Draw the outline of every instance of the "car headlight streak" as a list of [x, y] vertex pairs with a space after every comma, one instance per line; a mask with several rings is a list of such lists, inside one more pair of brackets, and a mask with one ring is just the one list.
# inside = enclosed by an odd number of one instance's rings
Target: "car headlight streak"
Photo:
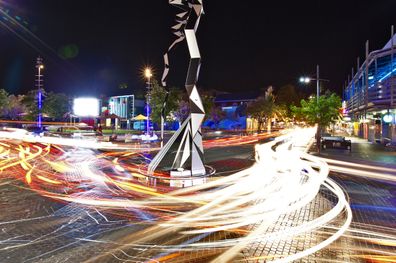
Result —
[[[118, 154], [108, 153], [98, 156], [93, 153], [78, 155], [59, 146], [52, 148], [43, 142], [44, 148], [34, 145], [17, 149], [17, 158], [6, 161], [0, 166], [0, 170], [14, 168], [23, 173], [30, 187], [42, 195], [57, 200], [72, 202], [91, 207], [117, 211], [125, 210], [124, 214], [128, 214], [130, 209], [138, 209], [149, 214], [157, 220], [142, 221], [141, 224], [147, 224], [147, 228], [128, 237], [115, 249], [142, 248], [158, 251], [158, 257], [152, 259], [160, 261], [165, 256], [175, 252], [182, 253], [199, 250], [221, 249], [213, 262], [225, 262], [233, 260], [242, 250], [261, 242], [275, 243], [281, 241], [293, 240], [306, 234], [326, 230], [326, 238], [298, 252], [282, 256], [268, 255], [260, 257], [251, 257], [252, 260], [266, 259], [276, 262], [288, 262], [302, 258], [326, 247], [346, 232], [352, 220], [352, 213], [343, 191], [335, 182], [328, 178], [329, 166], [323, 161], [302, 151], [304, 145], [308, 145], [316, 129], [297, 129], [283, 135], [268, 143], [255, 146], [256, 162], [252, 167], [216, 180], [212, 180], [205, 184], [176, 190], [170, 187], [147, 185], [142, 184], [145, 178], [148, 182], [154, 178], [145, 177], [141, 164], [134, 166], [125, 164], [121, 159], [130, 157], [127, 153]], [[329, 209], [321, 211], [318, 216], [297, 223], [287, 217], [306, 207], [317, 198], [323, 198], [322, 191], [330, 192], [336, 201]], [[168, 236], [175, 236], [172, 245], [152, 245], [153, 241]], [[232, 237], [221, 239], [203, 239], [215, 233], [235, 233]], [[5, 144], [1, 144], [0, 155], [9, 156], [11, 149]], [[64, 192], [65, 186], [78, 188], [77, 192]], [[59, 157], [51, 158], [50, 149], [57, 149]], [[178, 241], [186, 238], [192, 242], [178, 243]], [[114, 174], [108, 174], [109, 167], [113, 168]], [[64, 145], [71, 145], [73, 141], [64, 141]], [[91, 259], [99, 261], [100, 256]], [[281, 227], [273, 228], [280, 223]]]

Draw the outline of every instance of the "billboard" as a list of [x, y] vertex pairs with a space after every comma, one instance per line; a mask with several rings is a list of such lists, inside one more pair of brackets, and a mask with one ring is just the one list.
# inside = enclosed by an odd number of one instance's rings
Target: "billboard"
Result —
[[73, 111], [74, 115], [82, 117], [95, 117], [99, 116], [99, 100], [95, 98], [75, 98], [73, 104]]

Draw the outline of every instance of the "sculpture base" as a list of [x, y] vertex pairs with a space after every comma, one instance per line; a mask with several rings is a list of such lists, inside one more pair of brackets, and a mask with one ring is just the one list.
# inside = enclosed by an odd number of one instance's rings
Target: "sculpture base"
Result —
[[204, 169], [200, 170], [196, 170], [192, 172], [191, 170], [177, 169], [179, 170], [174, 170], [170, 171], [170, 176], [173, 177], [181, 177], [198, 176], [204, 176], [206, 174], [206, 170]]
[[170, 171], [170, 178], [171, 176], [170, 185], [172, 187], [177, 187], [181, 188], [194, 186], [199, 185], [206, 183], [207, 179], [207, 177], [214, 174], [215, 170], [211, 167], [207, 166], [208, 170], [205, 169], [192, 172], [191, 170], [186, 170], [182, 169], [174, 170]]

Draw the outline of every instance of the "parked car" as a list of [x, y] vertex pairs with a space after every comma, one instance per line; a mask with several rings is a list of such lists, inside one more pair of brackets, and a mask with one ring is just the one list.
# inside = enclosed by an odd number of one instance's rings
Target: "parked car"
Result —
[[326, 136], [321, 138], [321, 145], [323, 149], [333, 148], [344, 149], [351, 151], [351, 140], [346, 140], [345, 137], [339, 136]]

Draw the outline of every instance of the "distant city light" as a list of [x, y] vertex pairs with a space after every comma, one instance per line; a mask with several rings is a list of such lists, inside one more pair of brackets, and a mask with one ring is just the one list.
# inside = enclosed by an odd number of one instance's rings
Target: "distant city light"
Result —
[[99, 116], [99, 100], [95, 98], [75, 98], [73, 104], [73, 111], [74, 115], [82, 117], [95, 117]]

